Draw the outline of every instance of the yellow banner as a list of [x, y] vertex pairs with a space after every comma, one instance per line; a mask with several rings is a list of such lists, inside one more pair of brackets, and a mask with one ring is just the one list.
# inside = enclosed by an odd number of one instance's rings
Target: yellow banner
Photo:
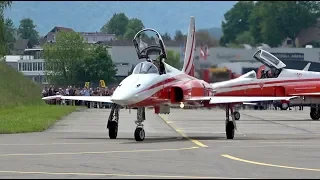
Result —
[[227, 72], [227, 68], [210, 68], [210, 72], [217, 72], [215, 73], [220, 72]]
[[85, 87], [87, 87], [88, 89], [90, 82], [85, 82]]
[[100, 80], [100, 86], [104, 88], [106, 87], [104, 80]]

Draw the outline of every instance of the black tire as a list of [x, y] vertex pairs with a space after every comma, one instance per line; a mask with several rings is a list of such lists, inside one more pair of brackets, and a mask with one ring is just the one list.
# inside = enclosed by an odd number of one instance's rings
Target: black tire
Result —
[[287, 110], [289, 108], [289, 104], [285, 103], [283, 103], [283, 105], [282, 103], [280, 107], [281, 109], [282, 110]]
[[229, 121], [226, 125], [226, 133], [227, 139], [233, 139], [234, 138], [235, 128], [234, 130], [234, 125], [232, 121]]
[[240, 113], [237, 111], [235, 111], [234, 114], [235, 120], [239, 120], [240, 118]]
[[320, 118], [320, 114], [318, 113], [315, 112], [317, 111], [312, 111], [311, 109], [310, 114], [310, 116], [312, 120], [319, 120]]
[[145, 132], [143, 128], [139, 127], [137, 127], [134, 133], [135, 140], [138, 141], [143, 141], [145, 137]]
[[109, 138], [112, 139], [116, 139], [117, 137], [118, 127], [118, 123], [114, 121], [110, 121], [112, 122], [109, 122]]

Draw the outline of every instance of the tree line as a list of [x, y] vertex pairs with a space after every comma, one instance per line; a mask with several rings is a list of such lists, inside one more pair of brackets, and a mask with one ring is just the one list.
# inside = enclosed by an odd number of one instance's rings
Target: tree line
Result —
[[12, 1], [1, 1], [0, 4], [0, 40], [0, 55], [10, 54], [14, 47], [14, 45], [17, 39], [29, 39], [31, 45], [35, 45], [38, 44], [39, 39], [39, 35], [37, 31], [35, 30], [36, 26], [33, 21], [33, 20], [29, 18], [21, 19], [19, 27], [15, 27], [12, 20], [9, 18], [4, 18], [4, 16], [3, 12], [6, 8], [10, 8], [12, 3]]
[[[108, 47], [103, 45], [85, 43], [83, 37], [77, 32], [62, 32], [64, 31], [56, 33], [56, 43], [47, 43], [43, 45], [45, 65], [45, 73], [49, 81], [54, 84], [69, 85], [78, 85], [83, 84], [86, 82], [99, 82], [99, 80], [104, 80], [107, 84], [116, 81], [115, 77], [117, 73], [116, 65], [114, 64], [111, 56], [108, 52]], [[12, 3], [11, 1], [2, 1], [0, 4], [0, 14], [1, 18], [0, 25], [0, 38], [3, 43], [0, 44], [1, 50], [1, 55], [9, 54], [12, 49], [17, 38], [26, 39], [30, 40], [31, 45], [35, 45], [39, 44], [39, 33], [35, 30], [36, 26], [31, 18], [22, 19], [18, 28], [15, 28], [11, 19], [4, 19], [3, 14], [3, 10], [10, 7]], [[136, 18], [126, 21], [126, 18], [119, 16], [118, 21], [123, 20], [123, 27], [129, 28], [129, 30], [124, 29], [119, 26], [119, 28], [112, 27], [118, 22], [111, 18], [107, 25], [102, 28], [102, 31], [111, 31], [117, 35], [120, 39], [131, 38], [135, 35], [135, 33], [144, 28], [142, 22]], [[168, 63], [178, 68], [181, 67], [179, 54], [175, 53], [172, 51], [168, 51]]]
[[256, 45], [260, 43], [265, 43], [272, 47], [280, 45], [285, 38], [289, 38], [294, 41], [301, 30], [309, 27], [315, 24], [320, 15], [320, 1], [239, 1], [234, 6], [234, 7], [224, 14], [225, 20], [222, 24], [223, 35], [220, 41], [220, 45], [225, 46], [236, 44], [245, 44]]
[[[107, 33], [114, 34], [116, 35], [117, 39], [128, 40], [132, 40], [137, 32], [141, 30], [145, 27], [143, 23], [140, 19], [136, 18], [129, 19], [124, 13], [115, 13], [107, 23], [103, 25], [100, 31], [103, 32]], [[204, 44], [210, 46], [217, 46], [218, 44], [218, 40], [217, 40], [206, 31], [202, 30], [203, 31], [197, 31], [196, 33], [196, 37], [198, 44]], [[182, 43], [186, 41], [186, 34], [183, 34], [181, 30], [176, 30], [174, 35], [172, 38], [168, 32], [164, 32], [164, 33], [160, 35], [162, 36], [163, 40], [170, 40], [179, 42], [183, 42]]]

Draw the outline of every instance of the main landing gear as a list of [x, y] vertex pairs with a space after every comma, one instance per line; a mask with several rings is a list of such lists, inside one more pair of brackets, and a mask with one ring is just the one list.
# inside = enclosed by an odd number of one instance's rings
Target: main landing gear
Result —
[[[117, 138], [118, 130], [119, 116], [120, 106], [116, 104], [113, 103], [111, 109], [107, 125], [107, 127], [109, 130], [109, 138], [111, 139], [115, 139]], [[137, 124], [136, 130], [135, 128], [134, 136], [136, 141], [143, 141], [145, 137], [145, 132], [143, 126], [143, 122], [146, 118], [145, 117], [145, 107], [140, 107], [142, 108], [137, 108], [137, 121], [134, 122]]]
[[311, 108], [310, 115], [311, 119], [314, 120], [319, 120], [320, 118], [320, 110], [318, 106], [318, 108], [316, 107], [311, 107], [310, 110]]
[[[232, 106], [231, 108], [229, 104], [227, 104], [226, 107], [226, 133], [227, 139], [233, 139], [234, 137], [235, 132], [236, 128], [235, 115], [237, 113], [233, 112]], [[232, 120], [230, 122], [230, 118], [229, 109], [231, 113]]]
[[119, 116], [120, 106], [114, 103], [113, 103], [111, 107], [111, 111], [108, 119], [107, 127], [109, 130], [109, 138], [111, 139], [115, 139], [117, 138], [118, 128]]

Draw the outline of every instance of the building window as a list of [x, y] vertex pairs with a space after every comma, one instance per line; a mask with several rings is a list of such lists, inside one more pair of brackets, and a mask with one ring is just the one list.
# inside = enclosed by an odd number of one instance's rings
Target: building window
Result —
[[41, 71], [43, 70], [42, 63], [40, 62], [38, 62], [38, 70]]
[[33, 71], [38, 71], [38, 69], [37, 62], [33, 62]]
[[292, 40], [287, 40], [287, 44], [290, 45], [292, 44]]
[[86, 37], [86, 42], [88, 42], [88, 37]]
[[30, 63], [26, 63], [28, 64], [28, 71], [32, 71], [32, 63], [28, 62]]
[[18, 71], [22, 71], [22, 63], [18, 63]]
[[26, 71], [27, 70], [27, 66], [26, 63], [22, 63], [22, 71]]
[[97, 37], [95, 36], [94, 35], [94, 40], [92, 41], [96, 42], [97, 41]]

